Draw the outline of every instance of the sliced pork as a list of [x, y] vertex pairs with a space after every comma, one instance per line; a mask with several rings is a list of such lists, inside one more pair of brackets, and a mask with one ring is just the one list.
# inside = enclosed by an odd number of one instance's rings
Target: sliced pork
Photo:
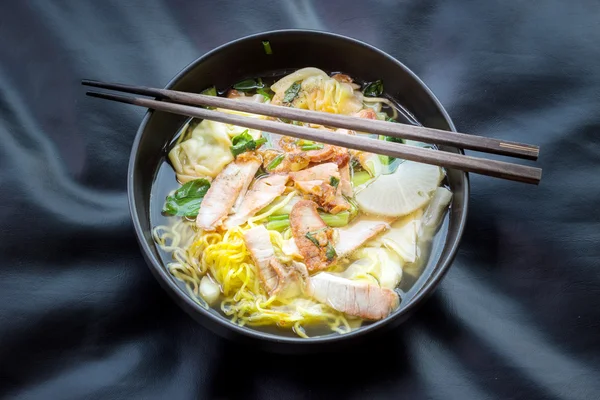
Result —
[[335, 248], [338, 256], [344, 256], [348, 255], [379, 234], [390, 228], [390, 224], [379, 220], [372, 220], [364, 218], [365, 219], [360, 219], [352, 224], [337, 230], [339, 236]]
[[233, 162], [227, 165], [219, 174], [212, 183], [205, 196], [202, 202], [196, 221], [197, 226], [201, 229], [208, 231], [215, 230], [227, 216], [243, 188], [248, 186], [261, 164], [261, 161], [256, 157], [249, 154], [240, 156]]
[[371, 320], [378, 320], [386, 317], [399, 305], [399, 299], [397, 294], [392, 290], [385, 288], [380, 288], [378, 285], [365, 282], [351, 280], [330, 274], [322, 272], [311, 277], [307, 285], [307, 294], [316, 300], [325, 304], [336, 310], [343, 312], [349, 315]]
[[333, 231], [324, 222], [319, 215], [317, 209], [317, 204], [309, 200], [302, 200], [294, 205], [290, 214], [290, 226], [294, 240], [300, 252], [309, 271], [317, 271], [325, 268], [334, 261], [336, 256], [332, 241], [332, 237]]
[[288, 174], [274, 174], [257, 181], [245, 195], [240, 205], [234, 214], [230, 215], [224, 223], [224, 228], [229, 229], [238, 226], [246, 222], [250, 217], [254, 216], [257, 212], [271, 203], [276, 198], [284, 192], [289, 176]]
[[293, 262], [291, 266], [285, 265], [278, 260], [275, 255], [268, 231], [262, 224], [246, 231], [244, 234], [244, 240], [247, 248], [250, 253], [255, 264], [258, 268], [258, 273], [264, 288], [269, 295], [277, 295], [281, 297], [291, 297], [299, 295], [302, 291], [304, 274], [303, 270], [297, 264], [301, 264]]

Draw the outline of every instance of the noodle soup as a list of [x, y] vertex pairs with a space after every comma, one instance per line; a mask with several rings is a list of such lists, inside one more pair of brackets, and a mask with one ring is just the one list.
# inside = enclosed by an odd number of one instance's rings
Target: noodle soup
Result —
[[[333, 333], [344, 334], [372, 321], [383, 319], [399, 307], [416, 281], [426, 274], [421, 268], [440, 240], [434, 239], [443, 221], [452, 198], [451, 192], [444, 186], [445, 172], [442, 168], [259, 131], [217, 122], [190, 120], [175, 136], [153, 186], [151, 203], [153, 236], [169, 272], [186, 287], [191, 297], [205, 307], [212, 307], [236, 324], [303, 338]], [[345, 74], [328, 74], [316, 68], [304, 68], [272, 82], [258, 78], [240, 81], [222, 95], [242, 101], [255, 101], [366, 118], [418, 124], [410, 114], [385, 96], [382, 82], [357, 82]], [[367, 135], [380, 140], [396, 141], [400, 139], [307, 124], [314, 128], [349, 135]], [[424, 143], [401, 141], [413, 146], [434, 147]], [[219, 110], [259, 118], [269, 118], [228, 110]], [[208, 88], [204, 94], [217, 95], [216, 88]], [[279, 121], [283, 123], [303, 124], [295, 121]]]

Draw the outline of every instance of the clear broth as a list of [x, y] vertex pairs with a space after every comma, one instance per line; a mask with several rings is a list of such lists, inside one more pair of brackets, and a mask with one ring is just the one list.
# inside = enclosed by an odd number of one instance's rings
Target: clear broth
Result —
[[[398, 308], [392, 313], [397, 313], [406, 306], [432, 274], [440, 258], [448, 234], [449, 218], [449, 212], [446, 213], [430, 245], [430, 249], [422, 253], [415, 263], [405, 265], [401, 282], [395, 290], [401, 299]], [[152, 227], [163, 225], [171, 226], [182, 217], [165, 216], [161, 213], [165, 199], [170, 192], [180, 187], [173, 169], [168, 160], [168, 153], [188, 124], [192, 125], [196, 122], [189, 119], [181, 127], [168, 145], [164, 147], [160, 163], [157, 168], [151, 190], [150, 209], [150, 222]], [[298, 337], [291, 329], [274, 326], [266, 326], [252, 327], [248, 326], [249, 329], [286, 337]], [[397, 121], [415, 125], [421, 125], [408, 110], [399, 104], [392, 98], [384, 94], [384, 96], [393, 102], [398, 112]], [[305, 333], [311, 337], [334, 335], [338, 335], [325, 326], [304, 326]], [[173, 261], [171, 253], [163, 250], [155, 243], [156, 248], [164, 267]], [[268, 84], [293, 71], [282, 71], [262, 78], [264, 82]], [[229, 317], [224, 314], [219, 306], [209, 307], [210, 311], [219, 315], [229, 321]], [[171, 275], [171, 279], [185, 292], [189, 294], [185, 284]], [[361, 326], [366, 326], [374, 322], [364, 321]], [[220, 96], [226, 93], [228, 89], [218, 92]], [[444, 180], [443, 185], [447, 186], [448, 181]], [[365, 83], [357, 80], [356, 83]], [[384, 107], [383, 111], [387, 111]]]

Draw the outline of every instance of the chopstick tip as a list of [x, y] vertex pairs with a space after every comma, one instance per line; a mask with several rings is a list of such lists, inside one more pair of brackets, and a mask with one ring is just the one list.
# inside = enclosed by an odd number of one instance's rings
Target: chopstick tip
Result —
[[99, 87], [100, 82], [95, 80], [86, 79], [82, 79], [81, 82], [82, 85], [84, 86], [88, 86]]

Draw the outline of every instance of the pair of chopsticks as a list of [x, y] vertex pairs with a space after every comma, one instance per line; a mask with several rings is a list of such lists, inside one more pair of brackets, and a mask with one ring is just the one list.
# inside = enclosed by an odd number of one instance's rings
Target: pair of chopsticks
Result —
[[152, 109], [234, 125], [378, 154], [515, 181], [533, 184], [540, 184], [542, 169], [506, 162], [423, 148], [359, 136], [321, 130], [279, 122], [248, 117], [197, 107], [202, 106], [232, 110], [289, 120], [305, 122], [350, 130], [419, 141], [532, 160], [536, 160], [539, 154], [539, 147], [533, 145], [404, 124], [299, 109], [178, 91], [87, 80], [82, 80], [82, 85], [134, 94], [154, 97], [161, 100], [125, 96], [93, 91], [85, 93], [89, 96], [136, 105]]

